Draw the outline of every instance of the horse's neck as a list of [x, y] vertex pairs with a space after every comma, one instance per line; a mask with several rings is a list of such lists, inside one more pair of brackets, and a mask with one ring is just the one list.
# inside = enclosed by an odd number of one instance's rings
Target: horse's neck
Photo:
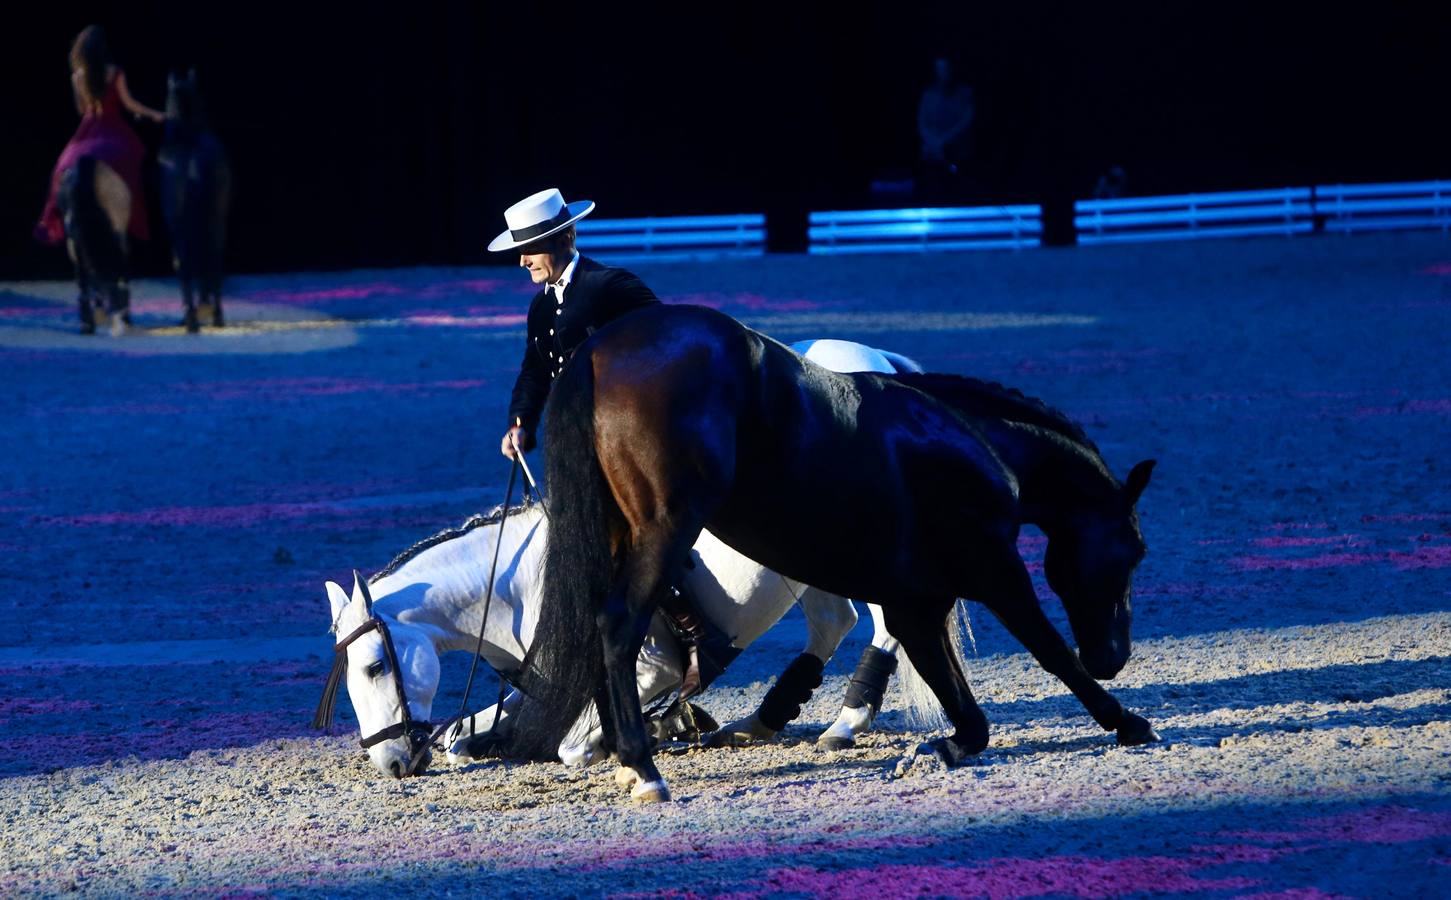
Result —
[[994, 420], [984, 428], [998, 453], [1018, 478], [1024, 520], [1045, 529], [1074, 517], [1075, 513], [1100, 506], [1111, 497], [1117, 486], [1096, 451], [1055, 431], [1036, 425]]
[[[481, 525], [460, 536], [432, 546], [371, 586], [377, 611], [396, 620], [426, 630], [439, 654], [455, 650], [473, 651], [479, 640], [479, 628], [487, 608], [488, 622], [484, 634], [484, 648], [492, 663], [507, 658], [518, 662], [529, 643], [538, 617], [539, 568], [545, 541], [542, 514], [535, 508], [512, 513], [502, 527], [497, 523]], [[488, 579], [497, 543], [499, 552], [492, 601], [488, 601]]]

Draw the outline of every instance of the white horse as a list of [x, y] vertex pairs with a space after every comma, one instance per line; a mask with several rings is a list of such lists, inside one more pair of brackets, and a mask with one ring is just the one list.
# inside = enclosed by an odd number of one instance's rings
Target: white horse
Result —
[[[401, 778], [425, 763], [416, 722], [428, 723], [439, 680], [441, 653], [479, 649], [484, 659], [499, 672], [517, 672], [530, 645], [538, 615], [538, 595], [547, 524], [540, 507], [527, 507], [503, 516], [476, 517], [457, 530], [443, 532], [410, 548], [366, 585], [356, 582], [350, 595], [334, 582], [326, 583], [342, 670], [369, 756], [380, 772]], [[707, 618], [742, 651], [799, 601], [807, 620], [808, 642], [755, 712], [718, 730], [710, 739], [716, 745], [771, 738], [792, 719], [820, 681], [822, 668], [858, 619], [848, 600], [784, 578], [745, 558], [704, 531], [694, 549], [684, 588]], [[678, 689], [685, 673], [679, 646], [661, 613], [656, 612], [636, 666], [642, 705]], [[845, 747], [870, 726], [887, 682], [880, 665], [868, 672], [865, 654], [840, 716], [820, 739], [827, 747]], [[795, 345], [795, 349], [824, 366], [842, 371], [922, 371], [912, 360], [849, 342], [822, 340]], [[477, 726], [504, 722], [523, 698], [516, 690], [505, 697], [501, 708], [488, 707], [452, 726], [446, 738], [450, 762], [469, 761]], [[593, 709], [587, 709], [558, 750], [562, 762], [586, 766], [602, 757], [603, 735]], [[919, 679], [906, 678], [906, 701], [919, 718], [931, 717], [936, 703]], [[895, 656], [898, 643], [886, 633], [879, 608], [871, 606], [876, 635], [867, 651]], [[487, 596], [488, 560], [493, 560], [497, 546], [500, 562], [491, 602]]]
[[[499, 672], [517, 672], [530, 643], [538, 614], [540, 566], [547, 537], [547, 521], [538, 505], [514, 510], [501, 522], [499, 513], [473, 519], [462, 528], [419, 543], [367, 586], [355, 582], [351, 596], [333, 581], [326, 584], [335, 630], [340, 640], [366, 629], [343, 649], [347, 689], [364, 736], [397, 731], [367, 748], [378, 771], [398, 778], [412, 773], [419, 745], [397, 722], [428, 722], [440, 676], [439, 655], [453, 650], [474, 651], [483, 624], [482, 657]], [[786, 579], [754, 563], [705, 533], [696, 545], [684, 586], [702, 612], [743, 650], [799, 601], [808, 616], [808, 638], [803, 654], [817, 660], [816, 675], [858, 619], [849, 602]], [[685, 673], [678, 644], [661, 614], [656, 613], [636, 666], [642, 704], [651, 702], [678, 688]], [[559, 758], [569, 765], [586, 765], [601, 758], [602, 736], [597, 715], [588, 709], [559, 749]], [[499, 710], [490, 707], [456, 725], [448, 735], [450, 762], [467, 762], [474, 722], [484, 727], [506, 719], [521, 697], [514, 691]], [[760, 709], [748, 720], [725, 729], [764, 737]], [[500, 554], [498, 573], [484, 622], [488, 569], [498, 543]], [[375, 618], [386, 625], [385, 631], [366, 628]]]

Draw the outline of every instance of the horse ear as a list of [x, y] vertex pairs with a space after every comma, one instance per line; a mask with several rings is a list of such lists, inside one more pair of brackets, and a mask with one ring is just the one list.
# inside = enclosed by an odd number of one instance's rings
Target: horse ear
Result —
[[196, 70], [193, 68], [189, 69], [187, 79], [194, 87], [197, 82], [197, 75]]
[[168, 89], [172, 89], [177, 85], [178, 81], [177, 75], [173, 70], [168, 73], [167, 79]]
[[331, 609], [332, 622], [336, 623], [351, 600], [341, 586], [332, 581], [326, 581], [326, 589]]
[[355, 598], [361, 597], [365, 611], [370, 617], [373, 613], [373, 601], [365, 579], [362, 579], [357, 569], [353, 570], [355, 582], [354, 589], [354, 594]]
[[1157, 461], [1151, 459], [1139, 462], [1131, 470], [1125, 482], [1125, 493], [1130, 509], [1135, 505], [1150, 481], [1151, 475]]

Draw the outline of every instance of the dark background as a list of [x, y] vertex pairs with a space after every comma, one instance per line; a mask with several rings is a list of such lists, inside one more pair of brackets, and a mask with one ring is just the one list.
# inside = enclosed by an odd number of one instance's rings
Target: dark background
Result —
[[[869, 193], [871, 181], [910, 170], [916, 155], [915, 111], [935, 54], [951, 54], [978, 95], [976, 184], [960, 202], [1037, 201], [1057, 208], [1091, 194], [1097, 176], [1112, 162], [1124, 165], [1134, 194], [1451, 177], [1446, 107], [1449, 17], [1402, 4], [1379, 4], [1353, 16], [1319, 8], [1202, 4], [1181, 8], [891, 3], [866, 7], [726, 6], [667, 12], [609, 3], [582, 8], [467, 2], [314, 4], [134, 2], [33, 5], [0, 36], [7, 119], [0, 182], [0, 277], [68, 275], [62, 250], [39, 248], [30, 238], [55, 158], [76, 124], [66, 64], [70, 41], [86, 23], [102, 23], [138, 100], [160, 107], [168, 69], [198, 68], [215, 127], [233, 155], [237, 185], [229, 263], [234, 271], [508, 261], [484, 253], [508, 204], [547, 185], [598, 202], [602, 216], [765, 211], [786, 248], [808, 209], [900, 205]], [[163, 271], [168, 251], [152, 196], [153, 241], [136, 255], [139, 274]], [[154, 155], [161, 126], [136, 124]]]

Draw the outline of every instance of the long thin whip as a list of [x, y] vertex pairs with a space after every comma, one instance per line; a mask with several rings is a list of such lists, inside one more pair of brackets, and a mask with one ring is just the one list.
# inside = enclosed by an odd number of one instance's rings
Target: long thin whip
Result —
[[[485, 633], [493, 597], [498, 563], [515, 482], [520, 469], [521, 454], [516, 453], [508, 481], [500, 518], [494, 553], [487, 585], [483, 616], [479, 628], [476, 647], [458, 714], [438, 726], [428, 742], [415, 751], [410, 767], [411, 772], [425, 751], [437, 741], [447, 729], [465, 718], [469, 699], [481, 656]], [[508, 683], [501, 677], [499, 697], [490, 731], [497, 727], [502, 712], [502, 704]]]

